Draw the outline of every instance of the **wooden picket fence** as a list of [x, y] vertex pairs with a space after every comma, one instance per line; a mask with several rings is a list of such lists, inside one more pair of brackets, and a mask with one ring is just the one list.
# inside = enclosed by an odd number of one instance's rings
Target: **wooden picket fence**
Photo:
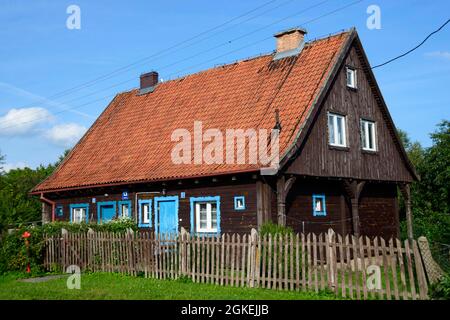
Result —
[[251, 235], [225, 234], [219, 237], [206, 237], [192, 236], [184, 232], [178, 235], [143, 232], [122, 234], [97, 232], [79, 233], [65, 233], [59, 237], [46, 237], [45, 267], [50, 270], [64, 270], [71, 265], [76, 265], [83, 271], [116, 272], [160, 279], [188, 277], [195, 282], [240, 287], [257, 287], [270, 289], [312, 291], [331, 290], [340, 296], [355, 299], [379, 299], [414, 300], [427, 298], [427, 282], [418, 247], [415, 240], [411, 242], [392, 239], [386, 243], [385, 239], [348, 236], [342, 237], [331, 232], [325, 234], [267, 235], [260, 237], [255, 231]]

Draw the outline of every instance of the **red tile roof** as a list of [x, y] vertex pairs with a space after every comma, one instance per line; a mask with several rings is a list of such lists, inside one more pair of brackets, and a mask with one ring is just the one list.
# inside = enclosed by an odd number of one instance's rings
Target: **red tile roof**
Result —
[[62, 189], [125, 183], [177, 179], [258, 170], [260, 166], [248, 164], [221, 165], [175, 164], [171, 161], [171, 152], [176, 142], [171, 141], [171, 133], [178, 128], [185, 128], [192, 132], [194, 121], [203, 121], [203, 131], [209, 128], [226, 129], [273, 128], [275, 124], [275, 109], [279, 109], [282, 128], [280, 135], [280, 155], [284, 154], [295, 139], [330, 71], [350, 34], [345, 32], [340, 34], [308, 43], [299, 56], [273, 61], [273, 55], [267, 55], [214, 68], [178, 79], [160, 83], [152, 93], [138, 96], [138, 89], [118, 94], [100, 116], [57, 170], [48, 178], [34, 188], [33, 192], [42, 192]]

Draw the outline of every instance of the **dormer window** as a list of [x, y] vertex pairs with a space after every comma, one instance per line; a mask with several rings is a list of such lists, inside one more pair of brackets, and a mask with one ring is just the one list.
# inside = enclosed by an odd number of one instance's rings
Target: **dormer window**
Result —
[[347, 87], [354, 89], [358, 88], [357, 87], [357, 78], [356, 69], [355, 69], [351, 67], [346, 67], [346, 79]]

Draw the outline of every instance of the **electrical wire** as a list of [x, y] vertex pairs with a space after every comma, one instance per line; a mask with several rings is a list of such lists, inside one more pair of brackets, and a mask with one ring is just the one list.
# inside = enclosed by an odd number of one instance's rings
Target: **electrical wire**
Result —
[[409, 54], [421, 47], [425, 42], [435, 34], [441, 31], [450, 21], [450, 19], [449, 18], [446, 22], [437, 29], [428, 35], [423, 41], [413, 48], [406, 52], [398, 56], [376, 66], [372, 67], [372, 69], [375, 69], [386, 65], [403, 57], [404, 57]]

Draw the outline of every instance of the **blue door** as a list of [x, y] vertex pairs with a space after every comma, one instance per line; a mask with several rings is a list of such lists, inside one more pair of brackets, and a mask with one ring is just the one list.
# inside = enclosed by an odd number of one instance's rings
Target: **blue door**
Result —
[[178, 233], [178, 197], [155, 197], [155, 208], [156, 218], [155, 217], [156, 228], [155, 229], [157, 233]]
[[98, 205], [98, 221], [101, 222], [107, 222], [115, 218], [116, 216], [116, 207], [115, 202], [99, 202]]

